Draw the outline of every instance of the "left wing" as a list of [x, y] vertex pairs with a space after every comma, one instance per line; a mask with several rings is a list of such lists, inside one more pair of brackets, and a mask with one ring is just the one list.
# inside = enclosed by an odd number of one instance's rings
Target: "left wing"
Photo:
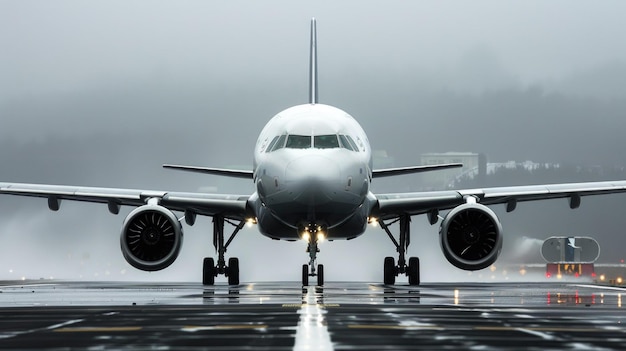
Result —
[[597, 195], [626, 192], [626, 181], [606, 181], [602, 182], [571, 183], [539, 185], [502, 187], [425, 192], [409, 193], [383, 194], [375, 195], [377, 202], [372, 212], [374, 216], [385, 218], [392, 217], [402, 214], [414, 215], [426, 213], [435, 210], [443, 210], [452, 208], [467, 202], [467, 197], [472, 197], [479, 203], [485, 205], [506, 204], [507, 212], [513, 211], [519, 202], [561, 198], [567, 198], [571, 208], [577, 208], [580, 204], [582, 196]]
[[184, 171], [208, 174], [225, 176], [238, 178], [253, 179], [254, 172], [247, 170], [237, 170], [217, 168], [190, 166], [178, 165], [164, 164], [162, 168]]
[[143, 190], [71, 186], [13, 183], [0, 183], [0, 194], [4, 194], [35, 197], [47, 198], [49, 208], [55, 211], [59, 209], [61, 200], [67, 200], [100, 203], [106, 203], [111, 213], [118, 214], [121, 205], [140, 206], [147, 204], [150, 199], [156, 199], [158, 203], [172, 210], [182, 211], [191, 210], [195, 213], [210, 216], [220, 214], [226, 217], [243, 220], [246, 216], [246, 206], [250, 195], [231, 195]]

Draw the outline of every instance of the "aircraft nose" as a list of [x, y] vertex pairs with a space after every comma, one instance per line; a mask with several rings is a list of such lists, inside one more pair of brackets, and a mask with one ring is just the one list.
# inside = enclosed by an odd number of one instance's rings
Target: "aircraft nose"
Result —
[[337, 162], [327, 157], [316, 155], [310, 155], [306, 156], [300, 157], [292, 161], [287, 165], [285, 177], [288, 182], [292, 182], [307, 181], [307, 182], [316, 181], [321, 183], [332, 182], [336, 182], [340, 181], [341, 171]]

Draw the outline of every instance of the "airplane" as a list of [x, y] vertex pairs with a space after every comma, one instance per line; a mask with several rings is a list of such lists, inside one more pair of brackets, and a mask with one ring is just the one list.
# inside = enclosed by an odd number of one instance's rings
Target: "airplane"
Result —
[[[396, 248], [398, 257], [387, 256], [383, 263], [383, 284], [394, 284], [398, 275], [407, 275], [409, 285], [420, 285], [420, 263], [418, 257], [405, 257], [410, 243], [410, 221], [413, 216], [425, 215], [432, 226], [439, 222], [439, 243], [444, 256], [452, 265], [464, 270], [479, 270], [491, 266], [498, 257], [503, 243], [502, 224], [489, 205], [504, 204], [507, 212], [513, 211], [519, 202], [565, 198], [572, 209], [579, 207], [583, 196], [626, 192], [626, 181], [613, 181], [402, 193], [375, 194], [369, 189], [373, 179], [462, 167], [457, 163], [378, 169], [373, 169], [372, 154], [368, 137], [357, 121], [344, 110], [318, 102], [317, 37], [316, 21], [313, 17], [310, 30], [309, 103], [291, 107], [275, 115], [263, 128], [255, 145], [252, 170], [239, 170], [164, 164], [163, 168], [253, 180], [256, 190], [251, 194], [244, 195], [105, 188], [38, 184], [0, 183], [0, 194], [46, 198], [50, 210], [58, 211], [63, 200], [81, 201], [107, 204], [110, 213], [119, 214], [121, 206], [135, 206], [122, 223], [120, 245], [123, 256], [131, 266], [144, 271], [162, 270], [171, 265], [179, 255], [183, 239], [183, 221], [190, 226], [194, 225], [197, 215], [213, 217], [213, 244], [217, 252], [217, 263], [212, 256], [203, 259], [202, 281], [204, 285], [213, 285], [217, 276], [224, 275], [232, 286], [240, 282], [238, 257], [225, 258], [228, 247], [246, 223], [256, 224], [260, 233], [272, 239], [292, 241], [303, 240], [307, 242], [308, 263], [302, 265], [302, 286], [309, 286], [309, 277], [316, 277], [318, 286], [324, 285], [324, 265], [317, 264], [318, 244], [324, 240], [349, 240], [364, 234], [368, 223], [377, 223], [386, 233]], [[225, 223], [234, 227], [228, 238], [225, 234]], [[397, 223], [397, 235], [391, 231]], [[173, 211], [183, 213], [180, 218]], [[439, 211], [448, 211], [443, 217]]]

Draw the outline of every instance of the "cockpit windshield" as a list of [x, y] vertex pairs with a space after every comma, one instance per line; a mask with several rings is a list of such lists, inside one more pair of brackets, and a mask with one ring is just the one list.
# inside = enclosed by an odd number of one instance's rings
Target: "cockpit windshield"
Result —
[[312, 147], [311, 146], [311, 137], [309, 136], [297, 135], [289, 135], [287, 138], [286, 148], [304, 149]]
[[284, 135], [277, 136], [270, 142], [266, 149], [266, 152], [272, 152], [283, 148], [298, 149], [307, 149], [311, 148], [322, 149], [326, 149], [341, 148], [358, 152], [359, 148], [350, 136], [341, 134], [339, 135], [335, 134], [310, 136], [304, 135]]
[[285, 143], [286, 135], [282, 135], [280, 136], [276, 136], [269, 145], [266, 152], [272, 152], [277, 150], [283, 148]]
[[320, 135], [314, 136], [314, 147], [320, 149], [339, 148], [339, 143], [337, 135], [332, 134], [334, 135]]
[[355, 143], [350, 136], [346, 135], [339, 135], [339, 138], [341, 142], [341, 146], [346, 149], [353, 151], [359, 151], [359, 150]]

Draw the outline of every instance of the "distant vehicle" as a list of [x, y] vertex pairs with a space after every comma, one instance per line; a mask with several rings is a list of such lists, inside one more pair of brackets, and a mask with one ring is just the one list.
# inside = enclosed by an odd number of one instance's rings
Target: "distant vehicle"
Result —
[[[368, 223], [378, 223], [392, 241], [398, 256], [384, 258], [383, 278], [384, 284], [394, 284], [397, 276], [405, 274], [410, 285], [420, 284], [420, 266], [418, 257], [407, 258], [406, 253], [411, 241], [410, 222], [413, 215], [426, 215], [432, 226], [441, 220], [438, 240], [444, 256], [453, 266], [470, 271], [487, 268], [495, 262], [501, 250], [503, 238], [501, 222], [489, 205], [504, 204], [508, 213], [513, 211], [519, 202], [561, 198], [568, 200], [570, 208], [578, 208], [583, 196], [626, 192], [626, 181], [542, 185], [405, 193], [375, 194], [371, 191], [371, 181], [376, 178], [461, 167], [459, 163], [442, 164], [383, 169], [373, 169], [372, 153], [368, 137], [357, 121], [342, 109], [318, 103], [316, 20], [311, 19], [308, 103], [288, 108], [272, 117], [260, 133], [253, 152], [252, 170], [239, 170], [165, 164], [166, 168], [252, 180], [257, 188], [253, 194], [237, 195], [162, 191], [12, 183], [0, 183], [0, 194], [40, 197], [47, 199], [49, 209], [58, 211], [63, 200], [105, 203], [112, 214], [119, 214], [121, 205], [137, 207], [124, 219], [120, 237], [121, 250], [128, 263], [138, 269], [146, 271], [161, 270], [171, 265], [179, 255], [183, 238], [182, 220], [192, 226], [198, 214], [213, 218], [213, 244], [217, 252], [217, 263], [212, 256], [204, 259], [202, 282], [207, 285], [213, 285], [218, 274], [226, 276], [230, 285], [239, 284], [239, 259], [233, 256], [227, 261], [225, 256], [228, 246], [246, 223], [256, 224], [262, 234], [272, 239], [292, 241], [307, 241], [309, 262], [302, 266], [302, 285], [309, 285], [309, 277], [316, 276], [318, 285], [324, 285], [324, 266], [317, 265], [318, 243], [324, 240], [349, 240], [364, 234]], [[420, 237], [423, 245], [430, 245], [436, 238]], [[225, 223], [235, 227], [229, 237], [225, 233]], [[392, 224], [398, 224], [398, 239], [391, 231]], [[489, 138], [489, 135], [470, 135], [469, 138]], [[269, 260], [258, 262], [269, 270]], [[240, 142], [233, 134], [232, 144]], [[349, 269], [347, 254], [344, 269]], [[388, 119], [393, 117], [390, 109], [390, 115], [379, 117]], [[428, 122], [424, 121], [423, 129], [428, 130]], [[217, 152], [227, 152], [227, 145]], [[441, 218], [440, 211], [449, 211]]]
[[546, 268], [546, 277], [549, 278], [553, 277], [560, 278], [565, 276], [595, 278], [596, 276], [594, 264], [599, 257], [600, 251], [599, 245], [595, 239], [588, 237], [552, 237], [545, 240], [540, 251], [543, 257], [547, 261]]
[[593, 263], [546, 263], [546, 278], [556, 277], [560, 278], [565, 276], [574, 277], [582, 277], [595, 278], [596, 276], [594, 265]]

